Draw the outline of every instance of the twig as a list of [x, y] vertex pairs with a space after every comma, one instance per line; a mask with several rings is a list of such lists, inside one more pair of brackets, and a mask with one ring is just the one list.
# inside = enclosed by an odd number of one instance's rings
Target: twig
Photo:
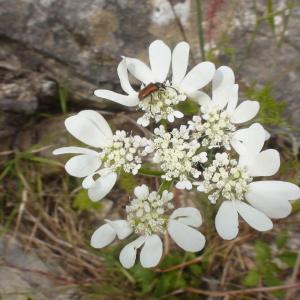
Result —
[[216, 297], [222, 297], [230, 295], [248, 294], [255, 293], [266, 292], [271, 292], [279, 290], [297, 289], [300, 289], [300, 282], [299, 282], [291, 284], [268, 287], [255, 288], [247, 289], [236, 290], [220, 291], [211, 291], [198, 289], [190, 287], [172, 292], [178, 294], [180, 293], [187, 292], [200, 295], [204, 295]]
[[181, 269], [185, 267], [196, 263], [201, 261], [203, 259], [203, 255], [196, 258], [186, 262], [184, 262], [180, 264], [164, 269], [157, 268], [156, 267], [155, 272], [161, 273], [165, 273], [176, 270]]

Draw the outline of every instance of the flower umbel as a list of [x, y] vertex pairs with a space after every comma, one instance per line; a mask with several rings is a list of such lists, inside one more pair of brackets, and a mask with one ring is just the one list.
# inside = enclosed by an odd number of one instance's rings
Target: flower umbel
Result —
[[160, 233], [164, 234], [166, 231], [166, 227], [168, 220], [168, 216], [165, 214], [175, 207], [173, 206], [171, 201], [173, 198], [173, 194], [165, 190], [161, 195], [156, 191], [152, 191], [150, 194], [148, 187], [143, 185], [137, 188], [136, 186], [134, 193], [136, 198], [132, 199], [126, 207], [127, 219], [130, 225], [133, 229], [135, 233], [142, 234], [150, 235], [156, 233]]

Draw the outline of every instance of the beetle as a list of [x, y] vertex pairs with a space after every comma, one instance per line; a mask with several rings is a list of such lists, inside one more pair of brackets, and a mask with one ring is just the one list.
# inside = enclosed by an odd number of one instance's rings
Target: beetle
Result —
[[149, 84], [139, 91], [138, 96], [139, 100], [143, 100], [144, 99], [153, 93], [159, 90], [160, 89], [165, 87], [166, 86], [162, 83], [156, 82], [158, 83], [151, 83]]

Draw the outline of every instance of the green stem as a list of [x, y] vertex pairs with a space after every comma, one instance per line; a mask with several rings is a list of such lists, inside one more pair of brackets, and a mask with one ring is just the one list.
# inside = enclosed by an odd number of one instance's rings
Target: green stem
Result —
[[203, 17], [202, 10], [202, 0], [196, 0], [197, 19], [198, 32], [199, 40], [199, 44], [201, 53], [202, 61], [205, 61], [205, 57], [204, 42], [203, 22], [203, 20], [202, 15]]
[[138, 172], [139, 175], [149, 176], [160, 177], [165, 174], [164, 173], [164, 172], [156, 170], [152, 170], [141, 167]]
[[173, 181], [169, 181], [165, 180], [161, 183], [159, 190], [159, 194], [162, 194], [163, 192], [163, 191], [167, 190], [169, 191], [173, 184]]

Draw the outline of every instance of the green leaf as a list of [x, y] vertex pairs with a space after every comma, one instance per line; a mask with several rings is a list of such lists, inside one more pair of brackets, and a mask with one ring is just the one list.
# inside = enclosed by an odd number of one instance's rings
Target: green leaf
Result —
[[86, 210], [96, 210], [101, 209], [102, 205], [101, 202], [93, 202], [89, 199], [88, 194], [86, 190], [80, 190], [76, 196], [73, 203], [74, 208], [75, 208], [81, 211]]
[[281, 232], [277, 237], [276, 240], [276, 244], [278, 249], [282, 249], [286, 244], [288, 239], [288, 235], [287, 231], [285, 231]]
[[265, 242], [261, 241], [257, 240], [259, 241], [256, 241], [255, 246], [256, 260], [258, 264], [264, 264], [270, 259], [271, 255], [271, 250], [270, 248]]
[[284, 263], [290, 267], [293, 267], [295, 265], [297, 258], [297, 253], [295, 252], [290, 251], [286, 251], [284, 252], [280, 255], [279, 256], [279, 257]]
[[179, 109], [184, 115], [189, 116], [190, 116], [198, 114], [199, 109], [199, 105], [194, 101], [190, 99], [188, 99], [182, 102], [177, 105], [177, 109]]
[[246, 97], [253, 100], [257, 100], [260, 104], [260, 108], [257, 120], [264, 125], [280, 125], [285, 121], [282, 117], [283, 112], [286, 106], [283, 101], [279, 101], [273, 97], [272, 92], [272, 85], [267, 85], [261, 89], [249, 88], [245, 93]]
[[65, 114], [67, 113], [67, 103], [69, 98], [69, 94], [68, 89], [64, 86], [59, 86], [59, 99], [62, 112]]
[[119, 187], [120, 187], [124, 190], [131, 193], [133, 192], [135, 186], [137, 186], [137, 182], [135, 178], [132, 174], [128, 173], [122, 172], [121, 176], [119, 178], [118, 183]]
[[[277, 286], [282, 284], [282, 282], [278, 279], [274, 273], [269, 273], [267, 272], [264, 276], [263, 283], [267, 286]], [[280, 290], [272, 292], [273, 295], [277, 297], [282, 297], [286, 294], [285, 293], [283, 290]]]
[[259, 273], [258, 270], [254, 269], [251, 269], [244, 278], [243, 280], [243, 284], [246, 286], [250, 287], [257, 286], [259, 283], [261, 278]]

